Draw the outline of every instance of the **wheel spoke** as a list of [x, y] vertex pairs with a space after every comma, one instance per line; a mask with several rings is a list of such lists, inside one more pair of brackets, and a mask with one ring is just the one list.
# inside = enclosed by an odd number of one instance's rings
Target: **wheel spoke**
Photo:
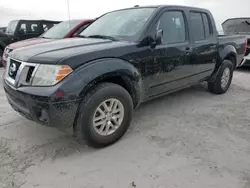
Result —
[[94, 122], [97, 122], [105, 118], [105, 115], [103, 114], [97, 117], [94, 117]]
[[109, 109], [111, 112], [113, 109], [113, 105], [115, 104], [115, 100], [111, 100], [110, 102]]
[[111, 123], [109, 124], [110, 128], [115, 129], [115, 126], [111, 120]]
[[97, 109], [97, 113], [98, 111], [101, 115], [105, 116], [105, 114], [101, 108], [99, 106]]
[[94, 123], [94, 126], [97, 127], [106, 123], [106, 120], [102, 120], [96, 123]]
[[119, 121], [118, 123], [117, 118], [112, 118], [112, 122], [114, 122], [114, 126], [118, 126], [119, 125]]
[[116, 109], [118, 104], [118, 102], [114, 100], [112, 106], [112, 111], [113, 113]]
[[109, 110], [109, 107], [107, 105], [105, 101], [103, 104], [103, 106], [106, 112], [110, 111]]
[[110, 127], [110, 123], [107, 123], [105, 127], [105, 131], [104, 129], [103, 132], [105, 135], [109, 135], [108, 134]]
[[99, 130], [101, 134], [106, 126], [106, 124], [103, 124], [100, 128]]
[[122, 109], [121, 107], [116, 108], [118, 109], [113, 110], [114, 115], [115, 114], [123, 110]]
[[116, 114], [113, 116], [117, 119], [124, 117], [123, 116], [123, 115], [119, 113], [117, 114]]

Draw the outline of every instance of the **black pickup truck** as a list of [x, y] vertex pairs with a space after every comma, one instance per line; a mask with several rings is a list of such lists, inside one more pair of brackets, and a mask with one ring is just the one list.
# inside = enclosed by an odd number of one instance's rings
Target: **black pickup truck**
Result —
[[91, 145], [101, 147], [114, 143], [125, 133], [131, 122], [133, 111], [141, 103], [160, 96], [185, 88], [203, 81], [207, 81], [209, 90], [216, 94], [224, 94], [230, 86], [234, 70], [242, 59], [245, 52], [245, 37], [240, 36], [218, 37], [213, 17], [209, 11], [197, 8], [177, 6], [148, 6], [146, 7], [136, 7], [109, 12], [100, 17], [82, 32], [78, 38], [68, 39], [39, 44], [31, 47], [26, 47], [15, 50], [8, 59], [4, 79], [4, 88], [9, 102], [12, 108], [27, 118], [42, 124], [58, 127], [67, 127], [72, 126], [77, 137], [84, 138]]
[[2, 66], [2, 57], [5, 47], [10, 44], [18, 41], [36, 37], [40, 36], [43, 33], [52, 27], [56, 24], [60, 23], [59, 21], [41, 20], [12, 20], [8, 25], [5, 31], [5, 33], [1, 32], [0, 33], [0, 66]]

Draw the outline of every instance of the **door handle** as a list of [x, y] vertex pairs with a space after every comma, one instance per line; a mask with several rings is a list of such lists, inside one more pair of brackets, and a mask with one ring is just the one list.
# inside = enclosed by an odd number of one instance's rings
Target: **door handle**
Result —
[[211, 50], [212, 50], [216, 48], [217, 46], [218, 45], [213, 45], [208, 48]]
[[186, 47], [185, 50], [185, 54], [188, 55], [191, 53], [192, 49], [190, 47]]

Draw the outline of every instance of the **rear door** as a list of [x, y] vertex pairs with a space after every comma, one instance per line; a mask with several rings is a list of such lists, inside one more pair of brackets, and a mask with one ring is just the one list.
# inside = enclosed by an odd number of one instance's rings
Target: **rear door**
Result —
[[196, 11], [190, 11], [190, 23], [193, 49], [192, 50], [192, 55], [190, 59], [192, 66], [193, 64], [193, 69], [194, 73], [196, 76], [196, 81], [198, 81], [204, 79], [208, 77], [212, 74], [217, 58], [218, 40], [216, 31], [214, 31], [215, 25], [212, 25], [212, 21], [210, 18], [212, 17], [208, 13]]

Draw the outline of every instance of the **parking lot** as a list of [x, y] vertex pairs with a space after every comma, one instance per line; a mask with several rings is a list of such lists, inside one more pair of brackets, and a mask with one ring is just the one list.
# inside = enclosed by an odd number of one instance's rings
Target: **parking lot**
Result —
[[61, 131], [53, 128], [45, 127], [29, 121], [15, 113], [8, 104], [1, 83], [0, 98], [0, 187], [29, 188], [33, 187], [44, 188], [68, 188], [72, 187], [77, 188], [164, 188], [168, 187], [193, 188], [206, 188], [210, 187], [217, 188], [250, 188], [250, 83], [250, 69], [242, 69], [235, 72], [233, 82], [228, 92], [223, 95], [215, 95], [207, 92], [206, 85], [202, 84], [152, 101], [142, 105], [135, 112], [131, 127], [124, 137], [117, 143], [104, 149], [94, 149], [78, 143], [72, 137], [71, 130]]

